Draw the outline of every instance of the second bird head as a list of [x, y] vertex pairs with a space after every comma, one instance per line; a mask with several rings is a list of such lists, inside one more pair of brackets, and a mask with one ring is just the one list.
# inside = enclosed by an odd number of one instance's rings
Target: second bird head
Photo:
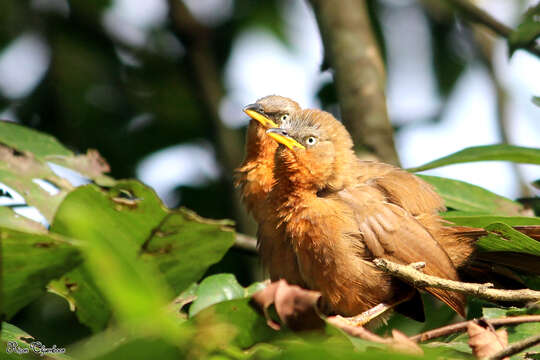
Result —
[[246, 114], [263, 126], [266, 129], [279, 127], [286, 123], [291, 116], [296, 112], [301, 111], [301, 108], [298, 103], [288, 98], [275, 95], [269, 95], [258, 100], [254, 103], [246, 106], [243, 110]]

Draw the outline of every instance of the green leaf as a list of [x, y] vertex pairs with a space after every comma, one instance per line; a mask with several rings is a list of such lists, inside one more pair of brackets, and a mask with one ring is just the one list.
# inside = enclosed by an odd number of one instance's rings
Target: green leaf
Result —
[[540, 218], [536, 217], [511, 217], [501, 216], [466, 214], [468, 213], [451, 211], [443, 214], [443, 218], [448, 221], [460, 226], [466, 226], [484, 228], [491, 224], [498, 222], [513, 226], [540, 225]]
[[540, 149], [523, 147], [503, 144], [470, 147], [418, 167], [408, 169], [408, 171], [414, 172], [418, 172], [440, 167], [453, 164], [469, 162], [486, 161], [509, 161], [517, 163], [540, 164]]
[[130, 339], [119, 344], [111, 344], [104, 349], [95, 349], [91, 352], [90, 350], [85, 353], [80, 353], [78, 359], [107, 360], [127, 359], [134, 360], [145, 360], [149, 359], [170, 360], [174, 360], [183, 358], [181, 352], [178, 347], [162, 339], [157, 338], [146, 338], [142, 338]]
[[70, 156], [74, 154], [58, 142], [54, 137], [20, 125], [10, 122], [0, 121], [0, 142], [21, 152], [28, 152], [32, 153], [38, 158], [43, 158], [50, 155], [59, 156]]
[[46, 228], [38, 222], [31, 220], [25, 217], [14, 212], [11, 207], [0, 206], [0, 227], [27, 232], [46, 234], [47, 232]]
[[532, 101], [534, 104], [540, 107], [540, 96], [533, 96]]
[[78, 249], [60, 235], [51, 234], [28, 233], [4, 228], [0, 228], [0, 235], [2, 256], [3, 278], [2, 290], [4, 298], [2, 312], [9, 317], [44, 293], [47, 282], [59, 277], [79, 264], [81, 260]]
[[508, 39], [510, 56], [519, 48], [526, 48], [536, 40], [540, 35], [540, 3], [528, 9], [519, 25], [510, 35]]
[[227, 227], [232, 223], [228, 221], [220, 221], [205, 219], [186, 209], [181, 209], [176, 212], [168, 213], [157, 227], [151, 229], [151, 234], [146, 240], [141, 256], [143, 260], [156, 264], [161, 272], [165, 274], [165, 278], [175, 293], [179, 293], [192, 283], [199, 280], [210, 266], [220, 261], [229, 248], [234, 244], [234, 233]]
[[181, 348], [188, 348], [188, 342], [191, 330], [186, 327], [185, 331], [180, 332], [181, 336], [174, 341], [154, 336], [150, 336], [146, 333], [134, 333], [132, 328], [125, 330], [114, 326], [106, 329], [106, 330], [81, 341], [70, 347], [69, 351], [75, 359], [87, 360], [122, 359], [138, 359], [145, 360], [150, 358], [163, 359], [181, 359]]
[[[104, 191], [94, 185], [81, 187], [70, 193], [59, 208], [50, 230], [80, 240], [86, 261], [85, 265], [100, 290], [111, 306], [116, 317], [126, 323], [133, 322], [139, 325], [151, 320], [157, 326], [166, 324], [160, 311], [165, 305], [170, 297], [169, 291], [153, 266], [138, 259], [140, 248], [153, 229], [159, 225], [165, 211], [157, 199], [151, 196], [152, 192], [141, 183], [134, 181], [125, 181], [108, 191]], [[145, 199], [140, 201], [134, 199]]]
[[47, 286], [47, 290], [64, 298], [68, 301], [70, 310], [74, 311], [79, 321], [83, 324], [87, 325], [93, 332], [97, 332], [105, 328], [109, 322], [111, 317], [111, 311], [107, 302], [95, 283], [86, 266], [82, 265], [62, 276], [60, 279], [51, 281]]
[[[60, 345], [52, 344], [44, 344], [27, 333], [13, 325], [2, 321], [1, 342], [1, 347], [0, 352], [2, 359], [11, 360], [31, 360], [36, 359], [68, 360], [73, 358], [60, 351], [63, 349]], [[43, 346], [50, 349], [55, 349], [58, 351], [56, 352], [51, 351], [46, 353], [40, 354], [39, 349]]]
[[[540, 334], [540, 323], [536, 322], [537, 323], [528, 323], [520, 324], [514, 327], [507, 327], [508, 335], [508, 339], [509, 343], [511, 343], [523, 340], [529, 337], [534, 336]], [[535, 346], [527, 349], [526, 352], [532, 353], [536, 353], [540, 352], [540, 344]], [[519, 359], [523, 359], [523, 356], [515, 356], [514, 358]]]
[[507, 309], [497, 308], [486, 307], [482, 309], [482, 316], [488, 319], [499, 318], [506, 317], [507, 315]]
[[475, 244], [484, 251], [509, 251], [530, 254], [536, 256], [540, 256], [540, 242], [536, 241], [503, 223], [494, 223], [484, 228], [490, 233], [482, 238]]
[[[114, 184], [114, 180], [103, 174], [109, 170], [108, 164], [100, 157], [97, 151], [88, 151], [86, 155], [74, 155], [62, 147], [54, 138], [20, 126], [0, 121], [0, 183], [4, 183], [22, 196], [26, 204], [36, 207], [50, 224], [59, 205], [67, 194], [73, 187], [69, 181], [55, 174], [48, 163], [54, 163], [78, 172], [81, 176], [85, 176], [104, 186]], [[48, 184], [57, 191], [52, 193], [42, 186], [39, 182]], [[7, 130], [6, 134], [1, 132]]]
[[262, 283], [256, 283], [247, 288], [241, 286], [236, 279], [234, 275], [230, 274], [217, 274], [205, 278], [200, 284], [195, 293], [196, 299], [190, 307], [189, 312], [189, 316], [191, 317], [195, 315], [203, 309], [217, 303], [229, 300], [238, 299], [251, 296], [255, 292], [265, 287]]
[[470, 212], [476, 212], [488, 214], [509, 215], [519, 215], [524, 206], [518, 203], [484, 189], [478, 186], [461, 181], [433, 176], [417, 175], [435, 187], [435, 189], [441, 196], [444, 199], [446, 207], [458, 210]]
[[286, 331], [278, 332], [274, 331], [266, 324], [266, 320], [249, 305], [249, 299], [243, 298], [218, 303], [199, 312], [195, 316], [188, 321], [192, 324], [223, 323], [228, 325], [228, 327], [224, 327], [220, 332], [214, 335], [215, 337], [231, 338], [231, 343], [242, 348], [247, 348], [252, 346], [256, 343], [266, 341], [282, 336], [287, 333]]
[[[106, 325], [107, 314], [95, 314], [101, 309], [95, 304], [100, 295], [105, 299], [103, 306], [109, 303], [115, 315], [126, 321], [140, 315], [153, 316], [149, 309], [158, 309], [191, 284], [199, 279], [210, 265], [220, 260], [234, 241], [234, 234], [225, 226], [231, 222], [205, 220], [186, 210], [169, 212], [151, 189], [136, 181], [120, 181], [117, 185], [107, 190], [91, 185], [80, 187], [69, 194], [59, 208], [51, 228], [52, 231], [82, 240], [87, 261], [84, 268], [61, 279], [64, 283], [74, 281], [81, 287], [68, 292], [60, 282], [51, 284], [51, 289], [64, 296], [73, 303], [78, 312], [79, 319], [96, 331]], [[86, 272], [91, 275], [86, 279], [82, 275]], [[96, 286], [91, 286], [90, 277]]]
[[[0, 143], [0, 182], [4, 183], [21, 195], [29, 206], [34, 206], [41, 212], [48, 222], [52, 221], [55, 211], [69, 190], [72, 188], [71, 185], [55, 175], [50, 168], [35, 158], [31, 154], [18, 156], [6, 151]], [[45, 180], [57, 186], [58, 190], [58, 194], [52, 195], [35, 182], [36, 179]]]

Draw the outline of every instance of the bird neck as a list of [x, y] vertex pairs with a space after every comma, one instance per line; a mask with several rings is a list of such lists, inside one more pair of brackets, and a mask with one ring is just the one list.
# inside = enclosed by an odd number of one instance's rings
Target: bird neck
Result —
[[316, 183], [312, 181], [312, 176], [307, 169], [298, 165], [298, 163], [293, 161], [289, 162], [285, 159], [278, 156], [275, 168], [276, 187], [279, 189], [279, 193], [284, 197], [288, 196], [292, 198], [299, 196], [303, 198], [312, 196], [316, 196], [319, 189]]
[[302, 209], [307, 207], [310, 202], [317, 197], [317, 190], [302, 183], [296, 182], [294, 177], [290, 178], [278, 178], [270, 196], [273, 197], [273, 207], [278, 210], [277, 217], [283, 221], [288, 221], [290, 214], [296, 213]]
[[248, 126], [246, 141], [246, 155], [245, 162], [254, 161], [271, 161], [273, 164], [274, 158], [274, 154], [277, 147], [277, 143], [265, 133], [266, 129], [255, 120], [251, 120]]

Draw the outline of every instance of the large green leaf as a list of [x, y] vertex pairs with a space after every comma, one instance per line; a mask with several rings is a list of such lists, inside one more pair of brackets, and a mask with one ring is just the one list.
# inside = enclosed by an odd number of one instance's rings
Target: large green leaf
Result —
[[[65, 353], [66, 349], [59, 345], [53, 344], [43, 344], [37, 339], [22, 330], [11, 324], [4, 322], [2, 323], [1, 340], [0, 358], [7, 360], [35, 360], [39, 359], [64, 360], [73, 359]], [[43, 352], [43, 346], [49, 349]]]
[[47, 282], [59, 277], [79, 264], [81, 260], [78, 249], [73, 244], [57, 234], [23, 232], [5, 228], [0, 228], [1, 251], [2, 255], [3, 279], [2, 289], [3, 295], [3, 312], [9, 317], [44, 293]]
[[524, 253], [534, 255], [540, 257], [540, 242], [536, 241], [507, 225], [503, 223], [494, 223], [485, 227], [488, 234], [480, 239], [476, 244], [478, 247], [485, 251], [507, 251]]
[[210, 265], [217, 263], [234, 243], [234, 235], [228, 226], [232, 222], [204, 219], [186, 209], [180, 209], [180, 211], [165, 213], [159, 225], [151, 229], [150, 234], [142, 248], [141, 258], [146, 261], [151, 262], [157, 265], [176, 294], [178, 294], [192, 283], [199, 280]]
[[[165, 319], [161, 311], [170, 295], [166, 286], [153, 266], [138, 259], [140, 248], [153, 229], [158, 226], [165, 211], [157, 199], [151, 196], [152, 192], [142, 184], [134, 181], [120, 183], [118, 187], [105, 191], [93, 185], [81, 187], [69, 194], [59, 208], [51, 227], [52, 231], [81, 240], [83, 252], [86, 260], [85, 265], [100, 290], [111, 306], [114, 314], [120, 321], [141, 324], [152, 319], [148, 327], [164, 325]], [[87, 305], [80, 302], [79, 307]], [[122, 197], [129, 191], [128, 197]]]
[[106, 189], [91, 185], [78, 188], [69, 194], [59, 208], [51, 228], [52, 231], [82, 240], [87, 260], [83, 268], [75, 270], [50, 286], [51, 290], [67, 298], [75, 309], [80, 320], [96, 331], [104, 327], [108, 320], [107, 310], [96, 306], [96, 300], [104, 306], [109, 304], [116, 315], [124, 319], [136, 317], [140, 313], [145, 313], [145, 309], [158, 307], [199, 279], [210, 265], [220, 260], [234, 241], [234, 235], [226, 226], [227, 222], [205, 220], [186, 210], [171, 212], [167, 210], [153, 191], [138, 181], [120, 181], [116, 186]]
[[509, 50], [511, 55], [515, 50], [520, 48], [524, 48], [528, 46], [534, 42], [540, 35], [540, 3], [528, 9], [523, 18], [521, 22], [518, 26], [510, 35], [508, 39], [509, 45]]
[[467, 183], [462, 181], [433, 176], [417, 175], [435, 187], [436, 191], [441, 195], [445, 202], [446, 207], [458, 210], [470, 212], [476, 212], [489, 214], [508, 215], [518, 215], [523, 208], [523, 205], [491, 192], [478, 186]]
[[439, 159], [430, 162], [418, 167], [408, 169], [408, 171], [417, 172], [453, 164], [469, 162], [486, 161], [509, 161], [519, 163], [536, 164], [540, 164], [540, 149], [523, 147], [503, 144], [480, 146], [467, 148]]

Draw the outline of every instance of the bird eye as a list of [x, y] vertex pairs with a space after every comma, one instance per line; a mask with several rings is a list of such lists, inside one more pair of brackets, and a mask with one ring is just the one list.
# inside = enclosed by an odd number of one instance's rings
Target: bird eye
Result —
[[281, 122], [283, 122], [287, 120], [288, 120], [289, 116], [288, 114], [283, 114], [280, 118]]
[[311, 136], [306, 139], [306, 144], [311, 146], [316, 144], [317, 140], [315, 137]]

